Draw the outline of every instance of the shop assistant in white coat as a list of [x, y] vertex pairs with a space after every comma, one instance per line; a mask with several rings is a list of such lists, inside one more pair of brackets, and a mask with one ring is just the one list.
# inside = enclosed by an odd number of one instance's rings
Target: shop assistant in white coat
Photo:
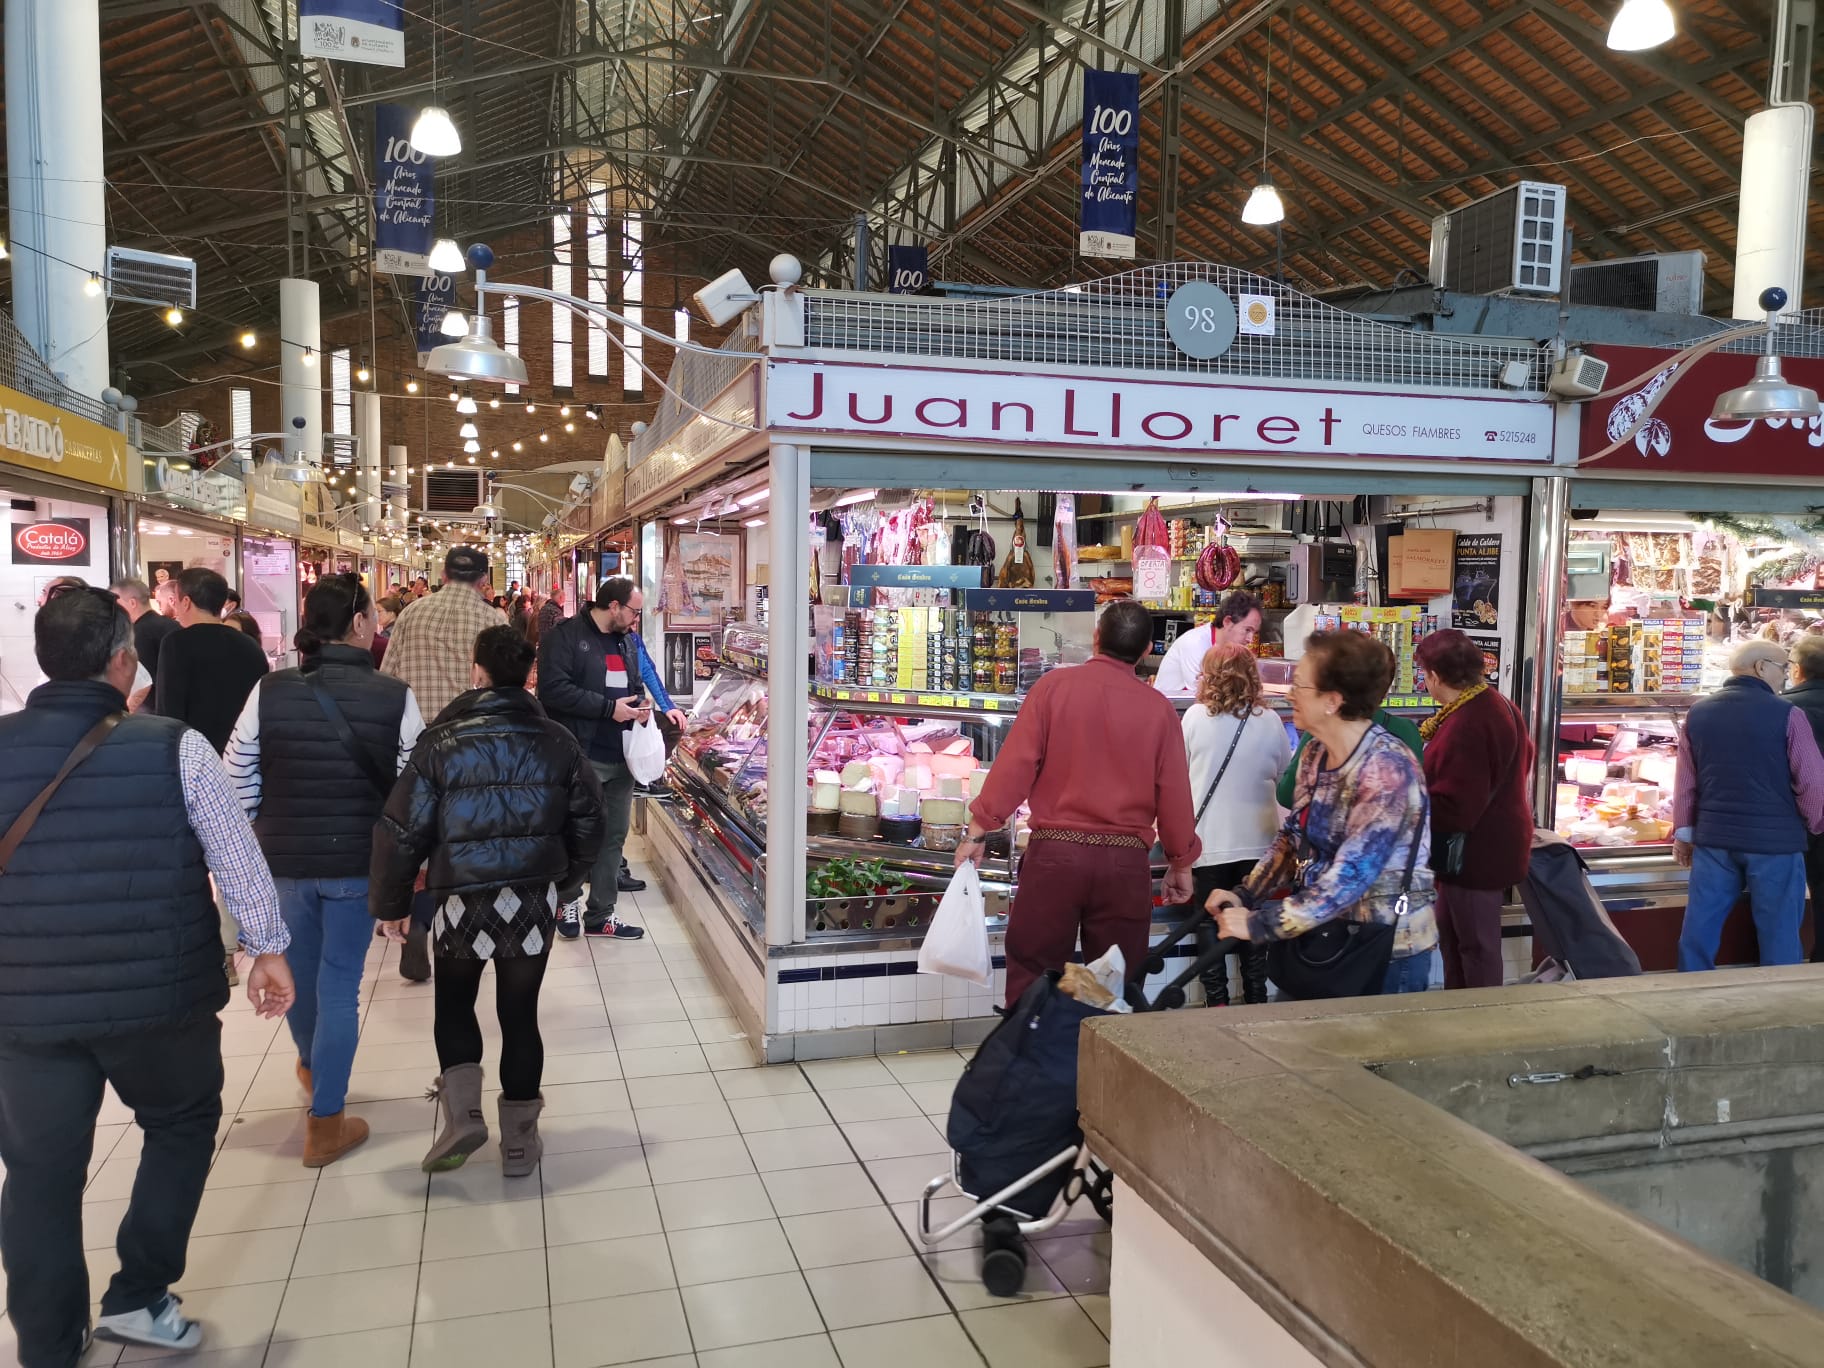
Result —
[[1155, 679], [1155, 687], [1170, 695], [1189, 695], [1195, 692], [1203, 659], [1214, 644], [1239, 645], [1252, 649], [1259, 639], [1263, 615], [1261, 598], [1246, 590], [1233, 590], [1225, 594], [1218, 602], [1212, 622], [1198, 625], [1176, 639], [1163, 658]]

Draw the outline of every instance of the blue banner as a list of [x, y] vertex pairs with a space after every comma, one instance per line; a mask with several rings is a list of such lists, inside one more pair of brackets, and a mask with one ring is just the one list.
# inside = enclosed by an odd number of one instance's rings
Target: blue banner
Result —
[[1084, 97], [1079, 254], [1091, 257], [1132, 259], [1135, 255], [1138, 197], [1139, 81], [1138, 74], [1088, 70], [1084, 72]]
[[950, 588], [981, 587], [982, 566], [924, 566], [857, 564], [849, 568], [849, 582], [852, 586], [867, 587], [917, 588], [921, 587]]
[[376, 269], [385, 273], [422, 276], [428, 273], [428, 255], [433, 244], [434, 192], [433, 159], [411, 147], [408, 135], [417, 112], [406, 106], [382, 103], [376, 107], [375, 162], [375, 243]]
[[964, 606], [970, 612], [1093, 612], [1096, 606], [1094, 590], [1057, 590], [990, 588], [964, 590]]
[[928, 247], [920, 245], [893, 245], [889, 247], [889, 293], [923, 294], [929, 283]]
[[420, 367], [427, 365], [430, 351], [448, 339], [440, 332], [444, 316], [456, 301], [456, 279], [450, 274], [432, 275], [421, 276], [415, 296], [417, 341]]
[[400, 68], [405, 65], [404, 10], [401, 0], [299, 0], [299, 38], [301, 55]]

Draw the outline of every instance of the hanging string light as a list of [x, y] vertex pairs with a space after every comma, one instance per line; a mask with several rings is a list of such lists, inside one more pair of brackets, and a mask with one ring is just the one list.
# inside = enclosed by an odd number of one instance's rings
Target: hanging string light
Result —
[[1263, 84], [1263, 125], [1260, 180], [1253, 188], [1242, 213], [1243, 223], [1258, 226], [1270, 226], [1282, 222], [1285, 215], [1281, 197], [1272, 182], [1268, 167], [1268, 137], [1270, 130], [1272, 66], [1272, 37], [1270, 21], [1265, 33], [1267, 43], [1265, 77]]

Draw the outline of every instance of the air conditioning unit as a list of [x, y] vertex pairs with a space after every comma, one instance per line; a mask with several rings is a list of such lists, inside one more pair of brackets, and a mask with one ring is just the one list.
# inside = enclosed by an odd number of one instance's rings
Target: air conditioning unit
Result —
[[177, 306], [194, 309], [196, 298], [196, 266], [195, 259], [110, 246], [106, 254], [105, 281], [108, 297], [116, 301], [140, 303], [166, 307]]
[[1589, 398], [1602, 393], [1610, 367], [1608, 363], [1580, 352], [1572, 352], [1554, 364], [1548, 382], [1549, 392], [1562, 398]]
[[478, 468], [452, 469], [427, 468], [422, 475], [422, 491], [421, 514], [442, 521], [480, 522], [473, 510], [487, 499], [487, 489], [483, 471]]
[[1701, 315], [1703, 307], [1706, 257], [1702, 251], [1686, 251], [1600, 261], [1571, 266], [1571, 303], [1682, 315]]
[[1432, 227], [1430, 282], [1436, 287], [1467, 294], [1533, 293], [1554, 294], [1560, 291], [1566, 202], [1566, 188], [1548, 183], [1525, 181], [1435, 218]]

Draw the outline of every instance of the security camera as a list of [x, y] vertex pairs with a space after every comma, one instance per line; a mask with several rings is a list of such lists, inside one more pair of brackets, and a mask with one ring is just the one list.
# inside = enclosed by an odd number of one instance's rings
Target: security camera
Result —
[[578, 496], [587, 495], [593, 488], [593, 479], [588, 473], [577, 473], [569, 484], [569, 490], [572, 495]]
[[731, 269], [702, 287], [693, 297], [695, 303], [713, 326], [725, 326], [739, 316], [748, 305], [757, 301], [758, 296], [739, 269]]

